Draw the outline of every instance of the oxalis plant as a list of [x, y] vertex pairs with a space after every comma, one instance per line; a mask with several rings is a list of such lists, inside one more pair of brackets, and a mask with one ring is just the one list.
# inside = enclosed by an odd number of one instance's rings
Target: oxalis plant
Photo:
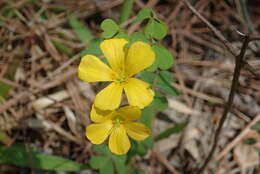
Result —
[[168, 49], [158, 42], [166, 36], [168, 28], [166, 24], [158, 18], [154, 12], [149, 8], [143, 8], [130, 23], [141, 23], [142, 28], [138, 32], [128, 33], [127, 29], [121, 27], [125, 24], [119, 25], [112, 19], [106, 19], [101, 23], [100, 27], [103, 31], [100, 38], [96, 38], [89, 42], [89, 49], [83, 52], [81, 61], [78, 67], [78, 76], [82, 81], [89, 82], [100, 82], [106, 84], [95, 96], [90, 114], [90, 119], [93, 123], [86, 127], [86, 137], [91, 143], [95, 144], [94, 149], [99, 155], [91, 157], [90, 162], [90, 166], [95, 169], [99, 169], [101, 174], [109, 174], [118, 173], [122, 174], [129, 173], [144, 173], [142, 170], [134, 169], [131, 165], [132, 157], [137, 155], [144, 156], [153, 145], [154, 142], [166, 137], [173, 133], [181, 130], [187, 124], [181, 124], [164, 131], [155, 138], [152, 134], [152, 121], [158, 111], [162, 111], [168, 107], [168, 103], [165, 94], [178, 95], [178, 91], [170, 85], [174, 79], [169, 69], [172, 67], [174, 58]]

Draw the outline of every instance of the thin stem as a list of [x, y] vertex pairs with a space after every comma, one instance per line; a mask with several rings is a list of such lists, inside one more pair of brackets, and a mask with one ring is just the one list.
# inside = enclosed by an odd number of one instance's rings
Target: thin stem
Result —
[[205, 18], [187, 1], [189, 0], [182, 0], [187, 7], [203, 22], [204, 22], [215, 35], [225, 46], [230, 53], [236, 58], [235, 63], [235, 68], [233, 76], [231, 88], [227, 103], [225, 104], [224, 111], [221, 118], [216, 131], [213, 144], [211, 149], [205, 161], [202, 166], [202, 167], [195, 171], [196, 174], [201, 174], [207, 166], [210, 161], [211, 160], [217, 146], [218, 140], [223, 126], [229, 112], [232, 106], [235, 94], [237, 90], [237, 88], [239, 84], [239, 80], [240, 72], [244, 64], [247, 69], [248, 69], [252, 70], [251, 66], [246, 62], [243, 60], [247, 48], [250, 41], [253, 41], [260, 40], [259, 36], [248, 37], [250, 36], [246, 35], [244, 37], [243, 45], [238, 56], [236, 53], [236, 50], [228, 40], [222, 35], [220, 31], [216, 28]]
[[202, 21], [206, 24], [209, 28], [219, 39], [225, 46], [233, 56], [236, 56], [236, 50], [222, 34], [222, 33], [216, 28], [205, 18], [187, 1], [189, 0], [182, 0], [186, 6], [187, 7]]
[[244, 39], [243, 45], [241, 49], [240, 54], [237, 56], [235, 68], [233, 76], [231, 89], [230, 92], [227, 103], [225, 104], [224, 111], [221, 118], [216, 131], [213, 144], [211, 150], [208, 155], [205, 161], [202, 166], [196, 173], [198, 174], [202, 173], [204, 169], [205, 169], [209, 162], [211, 160], [217, 146], [218, 140], [223, 126], [231, 107], [234, 99], [235, 93], [237, 90], [238, 85], [239, 87], [239, 78], [241, 69], [243, 65], [243, 60], [249, 41], [250, 43], [249, 36], [246, 35]]
[[[233, 47], [231, 43], [227, 40], [219, 30], [215, 27], [205, 18], [190, 4], [188, 0], [182, 0], [183, 2], [186, 6], [188, 8], [203, 22], [204, 22], [215, 35], [224, 45], [231, 54], [235, 57], [237, 56], [236, 52], [237, 54], [236, 48]], [[254, 68], [250, 67], [252, 66], [246, 62], [243, 63], [247, 66], [244, 67], [257, 78], [257, 74], [252, 71]], [[259, 36], [255, 37], [252, 37], [253, 40], [258, 40]]]

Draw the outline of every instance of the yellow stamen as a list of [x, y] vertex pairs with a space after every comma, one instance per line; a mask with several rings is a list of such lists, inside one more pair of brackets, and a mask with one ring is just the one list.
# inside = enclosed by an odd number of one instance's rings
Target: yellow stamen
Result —
[[126, 73], [120, 72], [122, 73], [118, 73], [116, 79], [117, 82], [121, 83], [125, 82], [128, 78], [125, 74]]

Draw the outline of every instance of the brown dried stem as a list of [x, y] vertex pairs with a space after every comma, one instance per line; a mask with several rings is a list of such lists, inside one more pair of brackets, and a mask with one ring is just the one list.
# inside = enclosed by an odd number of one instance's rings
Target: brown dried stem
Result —
[[[202, 173], [207, 166], [210, 161], [211, 160], [217, 146], [219, 137], [220, 134], [225, 121], [230, 110], [232, 106], [234, 97], [237, 90], [237, 88], [239, 84], [239, 80], [240, 72], [242, 68], [244, 63], [245, 63], [243, 59], [247, 48], [250, 41], [260, 40], [259, 36], [250, 37], [249, 35], [243, 35], [244, 39], [242, 49], [241, 47], [240, 52], [237, 56], [236, 51], [236, 50], [226, 38], [222, 35], [220, 31], [218, 30], [205, 18], [187, 1], [189, 0], [182, 0], [187, 7], [201, 20], [207, 25], [210, 29], [218, 38], [225, 46], [230, 53], [236, 58], [235, 63], [235, 68], [233, 76], [231, 88], [227, 103], [225, 104], [224, 111], [221, 118], [217, 128], [216, 131], [213, 144], [211, 149], [206, 159], [202, 165], [199, 169], [194, 172], [198, 174]], [[246, 63], [247, 66], [251, 66], [249, 65]]]
[[202, 173], [204, 169], [205, 169], [209, 162], [211, 160], [217, 146], [219, 137], [220, 134], [225, 121], [230, 110], [232, 106], [234, 97], [237, 90], [237, 88], [239, 84], [239, 78], [241, 69], [243, 65], [243, 60], [249, 41], [250, 43], [249, 37], [247, 34], [244, 39], [243, 45], [241, 49], [240, 53], [237, 57], [236, 55], [236, 61], [235, 68], [233, 76], [231, 89], [230, 92], [227, 103], [225, 104], [224, 111], [221, 118], [216, 131], [213, 144], [211, 149], [206, 159], [201, 168], [200, 167], [196, 173]]

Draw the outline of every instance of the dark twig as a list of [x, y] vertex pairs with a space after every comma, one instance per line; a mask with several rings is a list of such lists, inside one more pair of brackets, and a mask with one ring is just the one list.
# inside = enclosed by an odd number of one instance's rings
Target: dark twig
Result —
[[244, 38], [243, 46], [242, 47], [239, 55], [237, 56], [236, 57], [236, 61], [235, 68], [233, 76], [231, 89], [230, 92], [227, 103], [225, 104], [224, 111], [221, 118], [216, 131], [212, 147], [206, 159], [201, 168], [200, 167], [196, 173], [198, 174], [202, 173], [211, 159], [217, 146], [218, 141], [222, 128], [227, 117], [229, 111], [230, 111], [237, 88], [239, 85], [239, 78], [241, 69], [243, 65], [243, 60], [248, 44], [250, 41], [249, 37], [247, 34]]
[[[223, 35], [219, 30], [215, 27], [204, 17], [190, 4], [188, 0], [182, 0], [186, 6], [188, 8], [202, 21], [204, 22], [215, 35], [224, 45], [231, 54], [235, 57], [237, 56], [237, 51], [239, 51], [235, 48], [233, 46]], [[254, 69], [251, 65], [244, 61], [243, 63], [244, 63], [246, 69], [257, 78], [258, 77], [256, 73], [254, 73]], [[253, 40], [259, 40], [259, 36], [252, 36], [251, 38], [250, 36], [250, 41]]]
[[194, 172], [197, 174], [201, 174], [207, 166], [210, 160], [211, 160], [217, 146], [218, 140], [223, 126], [229, 112], [232, 106], [232, 105], [237, 88], [239, 84], [239, 80], [240, 72], [243, 66], [251, 68], [252, 73], [253, 72], [251, 67], [248, 63], [243, 60], [244, 58], [245, 53], [248, 46], [249, 42], [257, 40], [260, 40], [259, 36], [254, 37], [254, 36], [250, 37], [249, 35], [243, 35], [244, 39], [242, 47], [239, 54], [237, 56], [236, 52], [236, 50], [230, 43], [221, 33], [219, 30], [218, 30], [205, 18], [187, 1], [189, 0], [182, 0], [185, 4], [198, 18], [204, 22], [219, 39], [225, 46], [232, 55], [236, 58], [235, 63], [235, 68], [233, 76], [231, 88], [227, 103], [225, 104], [224, 111], [221, 118], [217, 128], [216, 131], [213, 144], [211, 149], [206, 159], [202, 165], [199, 169]]
[[219, 39], [225, 46], [228, 50], [233, 56], [237, 56], [236, 51], [236, 50], [230, 43], [222, 34], [217, 28], [216, 28], [205, 18], [187, 1], [189, 0], [182, 0], [189, 9], [202, 21], [206, 24], [209, 28]]
[[260, 40], [260, 36], [255, 36], [251, 35], [250, 37], [250, 41], [253, 41]]

